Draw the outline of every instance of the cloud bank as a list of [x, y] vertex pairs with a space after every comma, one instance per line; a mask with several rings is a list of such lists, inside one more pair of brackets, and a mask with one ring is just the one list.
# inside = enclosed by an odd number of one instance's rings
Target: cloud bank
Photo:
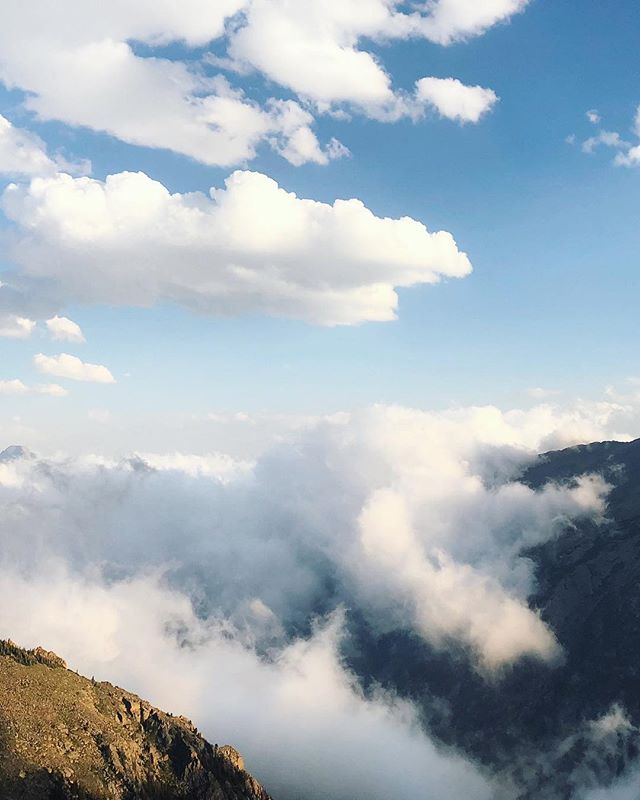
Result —
[[375, 631], [412, 631], [436, 648], [464, 648], [481, 673], [495, 680], [521, 656], [537, 657], [552, 669], [562, 655], [554, 637], [526, 601], [536, 585], [525, 550], [556, 535], [578, 518], [600, 519], [608, 489], [598, 477], [586, 477], [570, 486], [548, 485], [535, 492], [518, 481], [518, 474], [545, 442], [567, 443], [557, 433], [573, 425], [572, 436], [590, 438], [607, 419], [604, 410], [560, 413], [545, 405], [527, 412], [474, 407], [435, 414], [388, 406], [333, 417], [301, 429], [251, 463], [223, 456], [137, 455], [118, 463], [96, 457], [79, 459], [0, 458], [0, 629], [28, 646], [41, 642], [62, 652], [77, 669], [124, 684], [173, 711], [189, 714], [212, 741], [232, 740], [243, 750], [252, 769], [278, 797], [347, 800], [411, 795], [488, 798], [496, 794], [495, 782], [452, 753], [433, 745], [412, 706], [378, 690], [365, 695], [342, 661], [341, 651], [350, 634], [344, 611], [357, 611]]
[[[163, 567], [177, 560], [189, 575], [206, 569], [203, 598], [232, 618], [257, 598], [267, 607], [285, 633], [308, 623], [326, 592], [328, 578], [335, 588], [322, 603], [356, 605], [383, 627], [410, 627], [436, 646], [447, 646], [448, 637], [462, 642], [484, 668], [496, 668], [528, 653], [550, 660], [557, 654], [553, 637], [526, 604], [534, 580], [522, 551], [555, 535], [572, 519], [601, 515], [606, 488], [598, 478], [585, 478], [571, 487], [548, 486], [535, 492], [516, 481], [518, 470], [531, 456], [526, 439], [540, 434], [540, 417], [533, 412], [516, 418], [488, 408], [438, 415], [382, 406], [354, 416], [324, 422], [260, 457], [252, 469], [220, 457], [202, 461], [173, 457], [138, 457], [120, 464], [72, 462], [29, 462], [12, 465], [12, 485], [22, 485], [25, 496], [11, 500], [25, 506], [17, 531], [13, 520], [8, 550], [24, 548], [25, 559], [44, 545], [83, 568], [91, 564], [128, 564], [132, 570]], [[227, 568], [232, 562], [232, 583]]]
[[303, 796], [312, 800], [384, 800], [396, 792], [436, 796], [444, 792], [453, 800], [490, 800], [493, 785], [473, 766], [454, 754], [437, 748], [422, 731], [411, 706], [384, 696], [366, 698], [342, 666], [338, 652], [340, 620], [336, 617], [305, 640], [294, 641], [271, 660], [262, 659], [220, 622], [198, 620], [185, 596], [170, 591], [153, 577], [107, 583], [74, 578], [55, 565], [52, 573], [25, 580], [18, 576], [0, 578], [0, 598], [21, 597], [20, 609], [16, 615], [0, 608], [0, 626], [20, 627], [24, 642], [43, 641], [43, 637], [85, 672], [140, 691], [165, 708], [192, 716], [212, 741], [233, 742], [245, 755], [249, 768], [279, 799], [290, 800]]

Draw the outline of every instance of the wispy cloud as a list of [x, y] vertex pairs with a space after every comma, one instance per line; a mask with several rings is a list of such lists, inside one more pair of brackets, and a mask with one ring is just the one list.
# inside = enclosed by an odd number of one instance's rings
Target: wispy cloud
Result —
[[0, 380], [0, 395], [23, 395], [34, 394], [47, 395], [57, 397], [63, 397], [68, 395], [67, 390], [57, 384], [47, 384], [31, 387], [27, 385], [22, 381], [18, 379]]

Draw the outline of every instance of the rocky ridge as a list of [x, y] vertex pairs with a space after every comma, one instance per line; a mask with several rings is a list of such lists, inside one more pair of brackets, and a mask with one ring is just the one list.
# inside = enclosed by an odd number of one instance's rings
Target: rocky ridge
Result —
[[64, 661], [55, 654], [40, 648], [25, 650], [10, 641], [0, 641], [0, 800], [179, 800], [271, 800], [266, 791], [244, 768], [243, 759], [233, 747], [210, 745], [186, 718], [164, 713], [138, 697], [110, 684], [87, 679], [67, 669]]

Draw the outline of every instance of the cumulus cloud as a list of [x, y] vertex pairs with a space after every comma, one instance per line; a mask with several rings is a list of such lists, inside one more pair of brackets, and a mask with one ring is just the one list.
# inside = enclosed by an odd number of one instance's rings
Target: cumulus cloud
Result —
[[[89, 127], [112, 135], [133, 144], [170, 149], [211, 165], [232, 165], [253, 158], [260, 142], [271, 142], [275, 149], [299, 163], [312, 160], [322, 164], [343, 153], [334, 147], [322, 149], [310, 127], [313, 117], [293, 101], [270, 100], [264, 107], [250, 100], [220, 76], [212, 78], [183, 62], [156, 57], [145, 58], [135, 53], [129, 41], [142, 42], [151, 47], [179, 41], [192, 48], [221, 36], [225, 20], [245, 4], [240, 0], [217, 3], [215, 10], [201, 0], [189, 0], [178, 15], [176, 3], [163, 4], [161, 9], [148, 2], [137, 3], [134, 12], [119, 3], [107, 9], [97, 2], [85, 3], [67, 0], [52, 13], [42, 1], [34, 0], [23, 8], [15, 7], [4, 11], [0, 33], [0, 78], [8, 87], [20, 87], [30, 93], [24, 105], [42, 119], [57, 119], [71, 125]], [[304, 137], [307, 147], [295, 146]], [[68, 25], [68, 18], [74, 18], [74, 26]]]
[[115, 383], [115, 379], [109, 370], [104, 366], [84, 362], [76, 356], [63, 353], [56, 356], [47, 356], [41, 353], [34, 356], [33, 361], [36, 368], [46, 374], [78, 381], [100, 383]]
[[513, 16], [523, 11], [530, 0], [485, 0], [481, 3], [468, 0], [436, 0], [426, 4], [431, 13], [422, 24], [423, 29], [428, 38], [441, 44], [448, 44], [482, 34], [494, 25], [507, 21]]
[[466, 86], [456, 79], [424, 78], [417, 82], [417, 97], [435, 108], [441, 116], [457, 121], [475, 123], [494, 106], [498, 99], [494, 91], [478, 86]]
[[11, 184], [2, 197], [2, 208], [19, 229], [12, 256], [27, 277], [52, 283], [66, 301], [145, 305], [171, 301], [203, 313], [225, 315], [258, 312], [331, 325], [395, 319], [398, 300], [395, 288], [435, 283], [446, 277], [461, 278], [471, 271], [470, 262], [447, 231], [429, 232], [423, 224], [411, 218], [392, 219], [377, 217], [357, 199], [335, 201], [332, 205], [301, 198], [280, 188], [276, 182], [260, 173], [237, 171], [228, 178], [223, 189], [212, 189], [209, 197], [202, 194], [171, 194], [163, 185], [141, 173], [119, 173], [101, 181], [64, 175], [35, 179], [28, 185]]
[[[425, 4], [421, 11], [418, 4], [410, 14], [400, 8], [405, 4], [383, 0], [369, 0], [348, 6], [335, 0], [307, 0], [303, 3], [293, 3], [288, 0], [252, 0], [247, 6], [243, 22], [234, 28], [230, 35], [228, 52], [232, 63], [257, 70], [315, 104], [319, 111], [346, 104], [378, 119], [394, 120], [406, 114], [411, 116], [417, 113], [416, 102], [420, 96], [410, 101], [392, 88], [392, 80], [377, 57], [359, 46], [364, 38], [382, 43], [397, 39], [421, 37], [443, 44], [480, 34], [493, 25], [524, 9], [527, 0], [500, 0], [480, 4], [459, 0], [441, 0]], [[465, 107], [481, 102], [487, 110], [493, 103], [489, 96], [471, 98], [468, 91], [464, 99]], [[460, 107], [462, 91], [457, 87], [448, 86], [448, 96], [457, 93], [456, 108]], [[437, 99], [444, 105], [444, 89], [440, 88]], [[477, 122], [479, 115], [467, 119]]]
[[67, 341], [77, 343], [85, 343], [85, 338], [79, 325], [67, 317], [56, 316], [46, 320], [46, 326], [51, 336], [54, 340]]
[[[312, 115], [293, 99], [255, 102], [221, 76], [192, 60], [172, 60], [155, 54], [153, 49], [176, 41], [191, 49], [212, 45], [217, 52], [208, 61], [242, 72], [253, 69], [287, 89], [322, 113], [342, 104], [379, 119], [393, 120], [411, 111], [377, 56], [362, 47], [363, 41], [386, 42], [421, 37], [444, 45], [480, 34], [524, 9], [528, 0], [493, 0], [481, 4], [460, 0], [436, 0], [410, 10], [399, 0], [368, 0], [347, 4], [332, 0], [227, 0], [213, 5], [202, 0], [187, 0], [179, 6], [174, 2], [155, 4], [142, 0], [134, 4], [86, 2], [62, 0], [53, 12], [43, 0], [29, 0], [3, 10], [0, 32], [0, 80], [10, 88], [19, 88], [28, 93], [24, 106], [40, 117], [103, 131], [131, 144], [170, 149], [212, 165], [233, 165], [253, 158], [260, 143], [267, 143], [293, 163], [323, 163], [346, 154], [346, 147], [333, 141], [323, 148], [312, 131]], [[131, 43], [143, 43], [153, 54], [145, 57]]]
[[614, 160], [614, 164], [617, 166], [634, 167], [640, 165], [640, 145], [635, 145], [629, 147], [621, 152], [617, 153]]
[[68, 394], [67, 390], [56, 384], [46, 384], [33, 387], [28, 386], [22, 381], [18, 379], [0, 380], [0, 395], [17, 395], [38, 394], [59, 397], [63, 397]]
[[233, 32], [229, 45], [230, 58], [236, 63], [257, 69], [273, 80], [321, 106], [329, 107], [333, 104], [350, 103], [364, 109], [380, 107], [393, 101], [391, 79], [373, 55], [357, 47], [361, 36], [379, 38], [385, 29], [391, 35], [408, 17], [393, 10], [396, 4], [377, 0], [366, 0], [356, 6], [315, 0], [297, 4], [283, 0], [257, 0], [247, 5], [244, 23]]
[[30, 319], [12, 314], [9, 314], [0, 312], [0, 336], [9, 338], [22, 339], [29, 338], [36, 326], [36, 322]]

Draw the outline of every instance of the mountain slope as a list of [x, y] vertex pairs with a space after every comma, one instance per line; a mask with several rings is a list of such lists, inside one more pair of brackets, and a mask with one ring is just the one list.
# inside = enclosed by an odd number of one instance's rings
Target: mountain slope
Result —
[[161, 712], [139, 698], [110, 684], [86, 679], [69, 670], [60, 658], [41, 649], [26, 651], [9, 642], [0, 642], [0, 800], [108, 800], [178, 800], [269, 800], [268, 794], [244, 769], [242, 759], [233, 748], [212, 746], [203, 739], [188, 720]]

